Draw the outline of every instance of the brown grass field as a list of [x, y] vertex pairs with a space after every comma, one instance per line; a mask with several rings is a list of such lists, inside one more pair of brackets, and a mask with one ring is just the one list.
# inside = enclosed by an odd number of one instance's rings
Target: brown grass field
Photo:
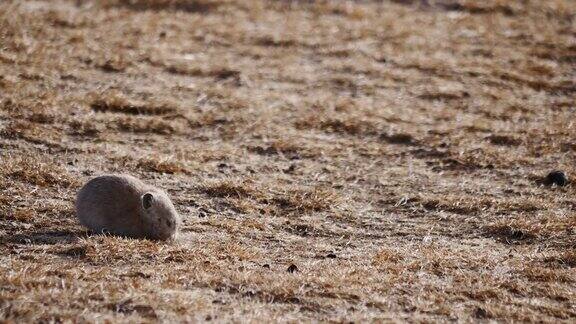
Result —
[[[576, 185], [548, 186], [541, 181], [551, 170], [561, 170], [576, 180], [576, 0], [396, 0], [392, 1], [296, 0], [76, 0], [30, 1], [0, 0], [0, 322], [318, 322], [576, 322]], [[77, 223], [73, 207], [76, 192], [89, 178], [105, 173], [129, 173], [167, 190], [185, 221], [178, 239], [169, 243], [90, 234]]]

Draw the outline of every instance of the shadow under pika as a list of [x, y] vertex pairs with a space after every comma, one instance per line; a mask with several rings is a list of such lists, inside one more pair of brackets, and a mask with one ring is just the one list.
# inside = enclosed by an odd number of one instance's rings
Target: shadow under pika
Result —
[[77, 241], [79, 237], [84, 237], [88, 236], [89, 232], [84, 230], [75, 231], [60, 230], [62, 231], [42, 231], [30, 232], [12, 235], [0, 236], [0, 242], [3, 243], [24, 244], [41, 245], [47, 244], [50, 245], [62, 243], [73, 243]]

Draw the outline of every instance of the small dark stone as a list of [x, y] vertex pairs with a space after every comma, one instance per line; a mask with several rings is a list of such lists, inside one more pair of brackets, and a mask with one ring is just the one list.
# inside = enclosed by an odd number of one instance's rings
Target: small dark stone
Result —
[[212, 320], [212, 316], [211, 315], [207, 315], [205, 318], [205, 321], [211, 321]]
[[292, 273], [299, 271], [298, 267], [296, 265], [292, 264], [287, 268], [287, 272]]
[[269, 264], [265, 264], [261, 267], [265, 268], [270, 269], [270, 265]]
[[245, 297], [253, 297], [257, 294], [255, 292], [250, 290], [251, 291], [248, 291], [242, 294]]
[[159, 33], [159, 37], [161, 38], [165, 38], [167, 35], [166, 31], [162, 31]]
[[224, 80], [230, 78], [239, 78], [241, 74], [241, 72], [239, 71], [223, 69], [224, 70], [217, 71], [215, 77], [219, 80]]
[[291, 164], [285, 171], [284, 169], [284, 172], [289, 174], [294, 172], [296, 168], [296, 165], [295, 164]]
[[109, 60], [98, 66], [100, 69], [106, 72], [122, 72], [126, 69], [125, 65], [119, 62], [116, 62]]
[[202, 207], [200, 207], [198, 211], [198, 217], [203, 218], [209, 216], [210, 212], [206, 209]]
[[386, 141], [391, 144], [398, 144], [413, 145], [415, 142], [414, 138], [409, 134], [399, 133], [393, 135], [383, 134], [379, 137], [382, 139]]
[[524, 237], [524, 232], [520, 230], [513, 230], [510, 234], [510, 238], [514, 240], [522, 240]]
[[477, 307], [474, 313], [474, 315], [475, 317], [480, 319], [487, 318], [489, 317], [488, 313], [485, 309], [478, 307]]
[[558, 186], [565, 186], [569, 183], [567, 177], [563, 171], [556, 170], [549, 173], [546, 178], [544, 182], [547, 185], [551, 185], [555, 184]]
[[336, 254], [332, 253], [330, 253], [326, 255], [326, 258], [331, 258], [333, 259], [337, 257]]
[[501, 135], [492, 135], [485, 138], [489, 140], [491, 144], [502, 146], [518, 146], [523, 142], [519, 139], [515, 138], [511, 136]]

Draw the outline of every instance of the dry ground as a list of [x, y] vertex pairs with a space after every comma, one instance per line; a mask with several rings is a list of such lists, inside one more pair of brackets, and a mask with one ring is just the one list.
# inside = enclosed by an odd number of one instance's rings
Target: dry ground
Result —
[[[551, 170], [561, 169], [576, 178], [576, 2], [571, 0], [407, 1], [140, 0], [4, 1], [0, 5], [0, 319], [11, 321], [226, 321], [392, 320], [427, 321], [516, 321], [573, 322], [576, 318], [576, 186], [546, 187], [538, 181]], [[178, 241], [166, 243], [88, 235], [76, 222], [73, 209], [74, 194], [87, 179], [106, 172], [129, 172], [168, 190], [186, 221]]]

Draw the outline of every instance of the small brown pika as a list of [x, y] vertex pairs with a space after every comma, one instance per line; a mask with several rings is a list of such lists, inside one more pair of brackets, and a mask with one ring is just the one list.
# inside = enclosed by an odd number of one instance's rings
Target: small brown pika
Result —
[[128, 175], [102, 175], [91, 180], [78, 192], [75, 204], [76, 214], [82, 225], [97, 233], [107, 233], [122, 236], [137, 238], [145, 238], [157, 240], [166, 240], [175, 236], [178, 232], [181, 220], [170, 199], [164, 191], [148, 185], [136, 178]]

